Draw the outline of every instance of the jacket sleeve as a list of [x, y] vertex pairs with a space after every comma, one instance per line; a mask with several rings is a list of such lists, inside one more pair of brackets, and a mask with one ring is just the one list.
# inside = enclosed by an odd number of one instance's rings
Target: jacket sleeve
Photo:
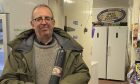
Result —
[[[23, 64], [22, 66], [22, 63], [20, 63], [20, 58], [16, 58], [11, 54], [9, 55], [4, 67], [2, 75], [0, 78], [0, 84], [36, 84], [32, 82], [30, 82], [29, 83], [28, 78], [26, 73], [23, 72], [25, 72], [23, 68], [25, 67], [22, 68]], [[22, 67], [19, 67], [20, 66]]]
[[73, 62], [71, 66], [68, 71], [69, 74], [63, 78], [60, 82], [60, 84], [88, 84], [88, 83], [90, 79], [89, 69], [88, 68], [82, 58], [83, 57], [79, 55], [77, 56], [76, 57]]

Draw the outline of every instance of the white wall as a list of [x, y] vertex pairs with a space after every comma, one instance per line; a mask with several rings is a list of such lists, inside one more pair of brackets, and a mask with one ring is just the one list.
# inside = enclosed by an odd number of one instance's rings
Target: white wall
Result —
[[[83, 58], [86, 63], [88, 66], [90, 70], [90, 72], [90, 73], [94, 73], [91, 70], [92, 70], [91, 67], [91, 56], [92, 52], [91, 54], [92, 46], [92, 38], [91, 34], [92, 26], [92, 0], [72, 0], [75, 2], [70, 4], [66, 3], [64, 3], [64, 13], [66, 17], [67, 15], [67, 26], [75, 29], [75, 31], [68, 32], [71, 36], [75, 38], [75, 40], [81, 44], [84, 48], [83, 53]], [[73, 24], [73, 21], [77, 21], [78, 23], [77, 25]], [[87, 32], [84, 33], [84, 29], [87, 28]], [[91, 80], [90, 82], [89, 84], [91, 84]], [[94, 78], [97, 77], [96, 75]], [[92, 80], [94, 79], [90, 79]]]
[[55, 27], [58, 27], [64, 29], [64, 13], [63, 0], [48, 0], [48, 5], [51, 7], [54, 14], [55, 23]]
[[[85, 61], [89, 67], [91, 63], [91, 58], [90, 60], [91, 54], [91, 47], [92, 45], [91, 40], [92, 40], [91, 36], [91, 32], [92, 18], [92, 13], [91, 15], [92, 7], [92, 0], [74, 0], [74, 3], [64, 3], [64, 13], [66, 17], [67, 15], [67, 26], [70, 27], [74, 28], [76, 30], [72, 32], [68, 32], [72, 37], [76, 37], [75, 38], [84, 48], [83, 56]], [[78, 25], [73, 24], [73, 21], [77, 21], [78, 23]], [[87, 28], [88, 31], [84, 33], [84, 28]]]

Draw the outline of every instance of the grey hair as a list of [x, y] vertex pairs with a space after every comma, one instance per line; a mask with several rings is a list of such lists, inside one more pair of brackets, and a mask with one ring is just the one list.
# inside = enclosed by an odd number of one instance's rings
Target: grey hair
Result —
[[40, 4], [36, 6], [33, 8], [31, 19], [33, 19], [33, 14], [35, 10], [36, 9], [40, 7], [44, 7], [48, 8], [51, 12], [52, 14], [52, 18], [54, 18], [54, 16], [52, 10], [48, 5], [44, 4]]

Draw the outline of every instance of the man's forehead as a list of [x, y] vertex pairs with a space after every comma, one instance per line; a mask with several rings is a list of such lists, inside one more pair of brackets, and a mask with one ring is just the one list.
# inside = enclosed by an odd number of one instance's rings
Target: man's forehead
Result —
[[51, 12], [51, 10], [49, 8], [45, 7], [38, 7], [32, 12], [34, 13], [44, 11]]
[[52, 16], [52, 13], [49, 8], [45, 7], [39, 7], [35, 9], [33, 13], [33, 16], [45, 16], [47, 13], [48, 16]]

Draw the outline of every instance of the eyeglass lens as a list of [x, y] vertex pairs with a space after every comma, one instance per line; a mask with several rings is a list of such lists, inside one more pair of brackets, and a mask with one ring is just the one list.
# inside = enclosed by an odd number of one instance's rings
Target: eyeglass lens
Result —
[[36, 22], [42, 22], [43, 20], [48, 21], [54, 20], [52, 19], [54, 18], [47, 16], [40, 16], [42, 17], [38, 17], [34, 19]]

